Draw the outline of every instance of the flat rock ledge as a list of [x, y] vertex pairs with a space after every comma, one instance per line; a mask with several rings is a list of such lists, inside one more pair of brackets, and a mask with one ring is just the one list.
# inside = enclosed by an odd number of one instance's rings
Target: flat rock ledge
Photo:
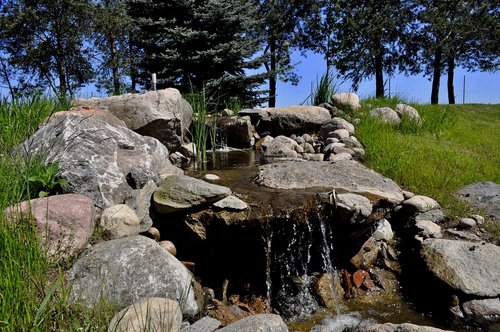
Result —
[[284, 162], [269, 164], [260, 167], [260, 171], [256, 179], [257, 184], [273, 188], [282, 189], [297, 189], [318, 188], [330, 190], [334, 189], [339, 192], [348, 192], [362, 195], [372, 200], [385, 200], [395, 205], [400, 204], [403, 200], [403, 192], [395, 182], [370, 169], [358, 162], [353, 160], [344, 160], [336, 162], [320, 163], [312, 161], [298, 160], [294, 160]]
[[466, 294], [481, 297], [496, 297], [500, 295], [500, 264], [498, 264], [500, 255], [500, 247], [489, 243], [481, 243], [455, 240], [439, 239], [426, 239], [423, 243], [420, 253], [429, 270], [438, 278], [451, 287]]

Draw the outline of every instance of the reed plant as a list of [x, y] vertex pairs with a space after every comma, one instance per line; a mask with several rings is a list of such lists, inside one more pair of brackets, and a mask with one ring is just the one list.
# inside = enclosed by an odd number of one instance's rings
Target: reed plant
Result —
[[336, 93], [338, 89], [342, 83], [337, 82], [335, 76], [332, 72], [327, 70], [325, 74], [323, 74], [320, 78], [316, 78], [316, 84], [312, 87], [310, 97], [310, 105], [319, 105], [322, 103], [330, 103], [331, 96]]

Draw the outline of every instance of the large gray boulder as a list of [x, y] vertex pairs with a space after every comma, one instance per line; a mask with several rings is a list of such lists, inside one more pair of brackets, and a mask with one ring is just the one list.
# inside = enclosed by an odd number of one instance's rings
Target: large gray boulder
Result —
[[316, 132], [320, 128], [322, 124], [330, 120], [331, 116], [328, 110], [324, 108], [315, 106], [288, 106], [290, 107], [269, 108], [265, 108], [249, 110], [243, 110], [238, 113], [242, 116], [249, 115], [259, 134], [268, 130], [273, 136], [282, 135], [290, 136], [292, 134], [300, 135], [306, 133]]
[[128, 128], [140, 134], [157, 138], [161, 142], [172, 152], [180, 147], [192, 120], [192, 109], [188, 102], [184, 100], [178, 90], [170, 88], [162, 90], [148, 92], [140, 94], [127, 94], [103, 98], [75, 99], [74, 104], [78, 106], [90, 106], [109, 109], [115, 116], [124, 121]]
[[93, 201], [89, 197], [73, 194], [64, 194], [35, 199], [29, 201], [25, 201], [13, 206], [7, 208], [4, 212], [7, 219], [14, 223], [21, 218], [26, 218], [33, 219], [38, 233], [40, 237], [40, 243], [43, 251], [47, 253], [48, 257], [52, 259], [69, 259], [84, 249], [91, 237], [93, 232], [96, 215]]
[[226, 187], [209, 183], [202, 180], [183, 175], [173, 175], [165, 178], [153, 195], [154, 206], [158, 212], [163, 214], [177, 212], [191, 209], [202, 206], [206, 206], [227, 197], [231, 194], [231, 189]]
[[485, 210], [489, 215], [494, 217], [498, 220], [500, 220], [500, 185], [496, 183], [492, 182], [476, 182], [478, 183], [471, 184], [464, 187], [459, 190], [462, 199], [477, 207]]
[[371, 110], [369, 113], [370, 116], [378, 119], [383, 122], [392, 124], [397, 125], [399, 125], [401, 121], [399, 115], [392, 109], [388, 107], [382, 107]]
[[257, 184], [273, 188], [284, 189], [294, 189], [317, 188], [321, 190], [330, 191], [334, 189], [338, 192], [347, 192], [362, 195], [372, 200], [385, 200], [396, 205], [403, 201], [403, 194], [401, 189], [391, 180], [370, 169], [358, 162], [353, 160], [345, 160], [337, 162], [325, 162], [319, 163], [312, 161], [298, 160], [290, 161], [265, 165], [260, 167], [259, 173], [256, 179]]
[[288, 332], [288, 328], [281, 317], [275, 314], [256, 314], [239, 320], [217, 331], [224, 332]]
[[167, 148], [154, 138], [142, 136], [122, 126], [114, 126], [93, 116], [86, 116], [65, 112], [66, 114], [56, 117], [45, 124], [23, 144], [22, 148], [28, 155], [40, 155], [49, 163], [57, 162], [59, 166], [58, 177], [68, 180], [68, 184], [63, 187], [64, 192], [81, 194], [89, 197], [93, 200], [99, 214], [108, 207], [123, 203], [125, 198], [133, 191], [127, 180], [127, 176], [133, 168], [140, 169], [155, 176], [169, 174], [182, 174], [181, 170], [173, 166], [169, 161]]
[[500, 295], [500, 265], [498, 262], [500, 255], [500, 247], [492, 244], [453, 240], [441, 239], [427, 239], [423, 242], [420, 254], [429, 270], [438, 278], [452, 288], [466, 294], [484, 297], [496, 297]]
[[361, 107], [359, 97], [354, 93], [341, 93], [337, 94], [333, 94], [331, 98], [333, 105], [334, 106], [340, 109], [343, 109], [355, 112], [359, 111]]
[[101, 299], [106, 300], [120, 309], [128, 306], [146, 297], [165, 297], [175, 300], [179, 303], [183, 313], [192, 316], [198, 312], [198, 307], [194, 295], [192, 283], [192, 277], [187, 269], [172, 255], [165, 250], [154, 240], [138, 235], [100, 243], [90, 248], [75, 264], [70, 270], [69, 277], [72, 286], [70, 296], [73, 301], [81, 302], [90, 307], [98, 304]]

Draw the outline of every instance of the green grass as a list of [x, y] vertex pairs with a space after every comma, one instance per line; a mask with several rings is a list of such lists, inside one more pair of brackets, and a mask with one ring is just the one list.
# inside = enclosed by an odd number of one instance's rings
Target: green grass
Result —
[[20, 153], [19, 144], [36, 131], [40, 123], [54, 112], [67, 109], [67, 103], [54, 99], [38, 96], [11, 101], [4, 99], [0, 100], [0, 266], [0, 331], [75, 331], [81, 328], [88, 330], [105, 331], [113, 311], [105, 306], [92, 311], [70, 304], [68, 300], [68, 288], [65, 281], [64, 267], [49, 261], [39, 246], [33, 220], [22, 219], [15, 225], [7, 221], [3, 213], [4, 208], [24, 200], [38, 197], [41, 193], [50, 191], [58, 183], [54, 176], [57, 171], [57, 165], [45, 165], [43, 157]]
[[393, 107], [402, 100], [395, 98], [387, 100], [365, 100], [362, 104], [362, 121], [356, 128], [358, 136], [365, 145], [367, 154], [366, 165], [394, 180], [407, 190], [435, 198], [453, 216], [463, 216], [471, 211], [467, 205], [457, 199], [456, 191], [464, 185], [480, 181], [492, 181], [500, 184], [500, 138], [498, 134], [500, 127], [500, 105], [413, 105], [421, 115], [422, 121], [420, 125], [412, 124], [407, 118], [403, 120], [401, 125], [396, 127], [380, 123], [366, 115], [368, 111], [376, 107], [386, 106]]

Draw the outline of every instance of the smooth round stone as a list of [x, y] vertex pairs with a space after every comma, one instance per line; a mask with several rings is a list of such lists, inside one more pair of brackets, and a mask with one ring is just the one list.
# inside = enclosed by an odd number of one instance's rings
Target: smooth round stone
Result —
[[159, 243], [160, 246], [166, 250], [171, 254], [174, 256], [176, 256], [176, 248], [174, 244], [171, 241], [165, 240]]
[[220, 177], [218, 175], [214, 174], [207, 174], [203, 177], [207, 180], [215, 181], [220, 180]]
[[477, 224], [475, 220], [471, 218], [461, 218], [459, 222], [458, 227], [462, 228], [463, 229], [467, 229], [475, 227]]

